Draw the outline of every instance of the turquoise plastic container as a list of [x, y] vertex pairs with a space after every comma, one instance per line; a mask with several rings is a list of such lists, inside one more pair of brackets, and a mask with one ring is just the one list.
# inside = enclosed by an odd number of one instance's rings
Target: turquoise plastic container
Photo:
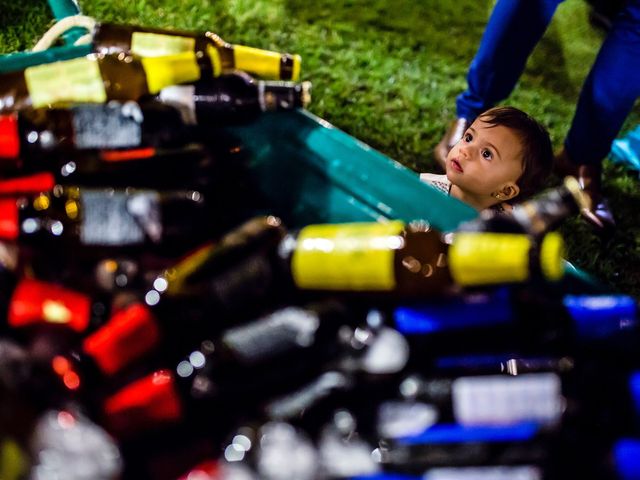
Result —
[[360, 221], [378, 221], [386, 219], [426, 220], [437, 229], [444, 231], [455, 229], [460, 222], [475, 218], [476, 211], [464, 203], [445, 195], [418, 179], [418, 174], [310, 113], [301, 110], [293, 113], [265, 114], [250, 125], [228, 129], [238, 136], [250, 151], [250, 167], [264, 194], [270, 199], [278, 214], [291, 226], [300, 226], [312, 223], [334, 223]]
[[[294, 228], [314, 223], [333, 223], [398, 219], [405, 221], [426, 220], [435, 228], [442, 231], [454, 230], [459, 224], [475, 217], [477, 213], [474, 209], [420, 181], [416, 173], [321, 119], [305, 111], [265, 114], [249, 125], [229, 128], [229, 132], [239, 137], [247, 148], [249, 156], [249, 170], [255, 184], [266, 197], [274, 213], [282, 217], [287, 226]], [[72, 42], [83, 32], [71, 31], [65, 38], [67, 46], [52, 48], [44, 52], [21, 52], [0, 57], [0, 72], [20, 69], [28, 66], [81, 56], [90, 52], [91, 46], [71, 46]], [[606, 292], [605, 288], [585, 273], [567, 263], [562, 288], [568, 293], [583, 293]], [[81, 12], [74, 0], [50, 0], [49, 4], [57, 20]]]

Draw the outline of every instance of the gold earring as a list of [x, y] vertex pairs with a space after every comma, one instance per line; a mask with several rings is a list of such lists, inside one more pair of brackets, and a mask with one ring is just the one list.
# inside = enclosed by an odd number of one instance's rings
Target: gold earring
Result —
[[502, 197], [502, 195], [498, 193], [497, 193], [493, 196], [497, 199], [501, 199]]

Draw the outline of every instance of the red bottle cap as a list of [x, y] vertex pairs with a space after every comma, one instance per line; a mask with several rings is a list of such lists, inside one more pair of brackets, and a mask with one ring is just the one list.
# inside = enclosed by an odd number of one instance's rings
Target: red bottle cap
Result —
[[83, 343], [83, 350], [92, 357], [100, 369], [107, 375], [113, 375], [125, 366], [138, 359], [155, 347], [160, 342], [160, 331], [156, 319], [145, 305], [136, 303], [114, 314], [107, 323], [85, 339]]
[[202, 462], [177, 479], [180, 480], [191, 480], [195, 479], [204, 480], [215, 480], [223, 478], [218, 462], [214, 460], [208, 460]]
[[173, 375], [169, 370], [159, 370], [132, 383], [105, 400], [103, 409], [106, 423], [114, 433], [125, 435], [149, 428], [159, 424], [175, 422], [181, 419], [182, 415], [181, 403], [176, 390]]
[[7, 240], [15, 240], [18, 238], [19, 230], [18, 207], [15, 199], [6, 198], [8, 199], [0, 199], [0, 239]]
[[89, 297], [81, 293], [66, 289], [57, 285], [27, 278], [21, 280], [15, 289], [10, 302], [8, 312], [8, 324], [15, 328], [25, 327], [38, 324], [56, 324], [65, 325], [77, 332], [84, 332], [89, 325], [91, 308], [91, 301]]
[[6, 115], [0, 115], [0, 157], [5, 158], [18, 158], [20, 151], [20, 144], [17, 114], [10, 114]]
[[13, 178], [1, 181], [0, 182], [0, 194], [5, 195], [12, 195], [35, 194], [52, 190], [55, 185], [55, 178], [52, 173], [44, 172], [28, 176]]

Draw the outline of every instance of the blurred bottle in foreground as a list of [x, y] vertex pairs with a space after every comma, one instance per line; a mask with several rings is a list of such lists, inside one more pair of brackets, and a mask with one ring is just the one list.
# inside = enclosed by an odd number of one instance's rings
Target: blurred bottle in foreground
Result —
[[558, 227], [563, 220], [583, 210], [589, 210], [591, 206], [591, 199], [581, 188], [578, 181], [573, 177], [566, 177], [561, 186], [547, 189], [534, 197], [515, 206], [511, 214], [502, 214], [494, 210], [488, 209], [480, 213], [478, 218], [470, 221], [464, 222], [459, 226], [458, 231], [483, 231], [525, 233], [535, 236], [540, 236]]
[[[396, 221], [384, 224], [372, 223], [326, 225], [313, 225], [281, 237], [284, 231], [281, 227], [278, 235], [268, 236], [241, 254], [225, 254], [224, 249], [209, 248], [186, 260], [169, 274], [167, 295], [199, 292], [206, 299], [213, 289], [223, 288], [215, 278], [221, 270], [246, 264], [252, 278], [259, 276], [263, 290], [274, 287], [276, 291], [294, 288], [299, 292], [334, 293], [348, 293], [376, 300], [431, 297], [456, 293], [461, 287], [541, 280], [550, 281], [559, 279], [563, 274], [561, 237], [554, 233], [547, 234], [539, 244], [524, 234], [462, 233], [453, 235], [448, 244], [439, 233], [422, 224], [409, 224]], [[280, 225], [280, 220], [270, 216], [275, 224]]]

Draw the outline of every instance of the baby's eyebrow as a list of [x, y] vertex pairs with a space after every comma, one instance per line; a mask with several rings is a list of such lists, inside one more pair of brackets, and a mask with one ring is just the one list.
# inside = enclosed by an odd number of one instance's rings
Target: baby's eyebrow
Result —
[[[487, 141], [485, 141], [496, 153], [499, 158], [501, 159], [501, 155], [498, 149], [491, 143]], [[469, 129], [467, 129], [475, 134], [477, 133], [476, 131], [473, 127], [469, 127]]]

